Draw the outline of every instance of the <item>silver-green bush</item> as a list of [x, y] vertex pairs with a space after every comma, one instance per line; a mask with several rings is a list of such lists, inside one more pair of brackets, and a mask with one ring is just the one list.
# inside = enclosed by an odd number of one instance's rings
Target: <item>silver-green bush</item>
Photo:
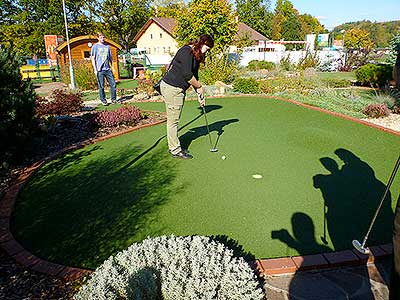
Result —
[[163, 236], [155, 238], [149, 238], [140, 243], [135, 243], [127, 249], [108, 259], [93, 273], [90, 279], [75, 296], [75, 300], [117, 300], [121, 299], [150, 300], [170, 300], [183, 299], [187, 300], [232, 299], [263, 299], [263, 294], [253, 270], [242, 258], [233, 257], [233, 252], [222, 244], [207, 237], [200, 236], [186, 237]]

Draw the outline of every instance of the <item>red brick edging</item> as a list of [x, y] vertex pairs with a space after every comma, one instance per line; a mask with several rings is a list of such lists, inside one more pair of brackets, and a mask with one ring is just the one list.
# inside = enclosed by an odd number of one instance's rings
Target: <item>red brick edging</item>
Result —
[[63, 149], [35, 163], [21, 173], [16, 181], [6, 192], [3, 198], [0, 202], [0, 247], [2, 248], [19, 263], [24, 266], [35, 271], [66, 279], [76, 279], [91, 274], [92, 270], [70, 267], [50, 262], [37, 257], [22, 247], [14, 238], [10, 230], [10, 220], [17, 197], [26, 182], [41, 166], [63, 154], [81, 148], [85, 146], [133, 131], [165, 122], [164, 120], [150, 124], [146, 124], [138, 126], [119, 132], [80, 143]]
[[[63, 149], [58, 152], [35, 163], [21, 173], [16, 181], [6, 192], [3, 198], [0, 202], [0, 247], [2, 248], [20, 264], [35, 271], [70, 280], [76, 279], [88, 275], [94, 271], [91, 270], [71, 267], [49, 262], [35, 256], [22, 247], [14, 238], [10, 230], [10, 220], [15, 202], [20, 191], [26, 182], [41, 166], [63, 154], [83, 147], [88, 145], [143, 128], [159, 124], [165, 122], [165, 120], [151, 124], [147, 124], [128, 129], [123, 131], [77, 144]], [[256, 260], [256, 266], [261, 275], [272, 275], [287, 274], [305, 270], [337, 267], [341, 266], [356, 265], [370, 263], [388, 256], [392, 254], [393, 249], [392, 244], [385, 244], [385, 245], [370, 247], [371, 251], [370, 255], [364, 255], [355, 250], [347, 250], [336, 252], [321, 254], [281, 258], [265, 259]], [[338, 113], [333, 112], [282, 97], [262, 96], [263, 98], [276, 99], [332, 115], [387, 132], [395, 135], [400, 136], [400, 132]]]

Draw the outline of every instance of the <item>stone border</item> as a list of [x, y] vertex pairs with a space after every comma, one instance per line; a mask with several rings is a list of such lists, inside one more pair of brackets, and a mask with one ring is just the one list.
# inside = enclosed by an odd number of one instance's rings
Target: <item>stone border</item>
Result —
[[[63, 149], [56, 153], [49, 156], [34, 164], [22, 172], [16, 181], [6, 192], [0, 203], [0, 246], [12, 257], [20, 264], [32, 270], [69, 280], [73, 280], [91, 274], [93, 270], [70, 267], [50, 262], [37, 257], [26, 250], [15, 240], [10, 230], [10, 220], [17, 197], [26, 182], [41, 166], [63, 154], [81, 148], [85, 146], [143, 128], [164, 123], [165, 120], [150, 124], [146, 124], [77, 144]], [[349, 250], [320, 254], [267, 259], [260, 259], [255, 261], [255, 267], [261, 276], [265, 276], [289, 274], [299, 271], [367, 264], [384, 258], [393, 254], [393, 245], [391, 243], [383, 245], [370, 247], [371, 253], [368, 255], [361, 254], [356, 250]], [[256, 95], [258, 97], [283, 101], [325, 113], [348, 120], [399, 136], [400, 132], [348, 116], [306, 104], [286, 98], [262, 95]], [[246, 95], [233, 95], [225, 97], [245, 97]], [[255, 95], [247, 95], [250, 97]]]

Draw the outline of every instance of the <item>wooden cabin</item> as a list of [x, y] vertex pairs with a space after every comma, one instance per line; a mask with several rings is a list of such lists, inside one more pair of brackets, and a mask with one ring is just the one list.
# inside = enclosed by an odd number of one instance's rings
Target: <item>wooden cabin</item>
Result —
[[[87, 35], [85, 36], [81, 36], [70, 39], [70, 47], [72, 59], [73, 61], [80, 60], [85, 60], [90, 61], [91, 46], [99, 41], [96, 35]], [[114, 67], [114, 76], [116, 80], [120, 79], [119, 73], [118, 54], [117, 52], [123, 48], [120, 45], [113, 41], [105, 37], [104, 42], [110, 46], [111, 50]], [[69, 64], [68, 51], [67, 42], [62, 42], [56, 49], [58, 56], [58, 62], [60, 66]]]

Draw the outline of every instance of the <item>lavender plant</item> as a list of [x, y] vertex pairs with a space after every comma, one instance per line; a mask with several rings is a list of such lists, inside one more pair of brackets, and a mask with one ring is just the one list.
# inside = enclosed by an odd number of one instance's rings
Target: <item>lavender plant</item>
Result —
[[230, 299], [250, 300], [263, 299], [263, 293], [253, 271], [243, 258], [233, 257], [233, 251], [227, 248], [222, 244], [203, 236], [181, 237], [167, 236], [149, 238], [140, 243], [135, 243], [127, 249], [108, 259], [93, 273], [90, 279], [75, 296], [74, 300], [118, 300], [122, 299], [149, 300], [168, 300], [185, 299], [189, 300]]

